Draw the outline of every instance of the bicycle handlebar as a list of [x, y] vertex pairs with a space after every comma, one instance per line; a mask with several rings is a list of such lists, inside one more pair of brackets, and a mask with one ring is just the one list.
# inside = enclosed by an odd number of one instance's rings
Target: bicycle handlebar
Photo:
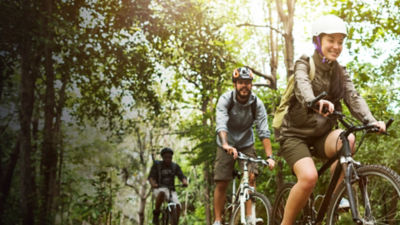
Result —
[[264, 164], [262, 165], [267, 166], [270, 164], [267, 161], [258, 156], [257, 158], [250, 157], [240, 152], [238, 152], [238, 158], [239, 160], [248, 161], [256, 163]]
[[180, 187], [185, 188], [189, 185], [179, 184], [177, 184], [173, 186], [161, 186], [158, 188], [163, 188], [161, 187], [168, 188], [166, 189], [172, 190], [176, 187]]
[[[368, 132], [379, 132], [379, 128], [376, 126], [372, 124], [368, 124], [359, 126], [344, 121], [345, 115], [343, 114], [339, 111], [334, 111], [328, 116], [331, 117], [337, 117], [342, 124], [346, 127], [349, 133], [356, 131], [366, 130]], [[316, 97], [311, 101], [307, 103], [307, 107], [310, 108], [315, 108], [318, 101], [327, 96], [327, 93], [324, 91]], [[386, 122], [386, 131], [395, 119], [391, 118]], [[323, 108], [323, 113], [327, 112], [327, 108]], [[387, 135], [387, 132], [381, 132], [386, 135]]]

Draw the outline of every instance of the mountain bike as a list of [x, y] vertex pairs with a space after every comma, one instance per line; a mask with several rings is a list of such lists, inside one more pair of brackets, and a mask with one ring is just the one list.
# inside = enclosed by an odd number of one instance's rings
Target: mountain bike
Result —
[[[232, 195], [225, 206], [223, 216], [223, 224], [228, 225], [236, 225], [240, 224], [245, 225], [269, 225], [271, 220], [271, 205], [267, 197], [260, 193], [255, 190], [255, 188], [249, 185], [249, 178], [248, 165], [252, 162], [268, 166], [268, 162], [264, 160], [259, 157], [255, 158], [250, 157], [238, 151], [238, 155], [237, 159], [243, 161], [243, 176], [235, 170], [234, 177], [232, 184]], [[250, 218], [246, 222], [246, 209], [245, 204], [247, 201], [251, 201], [251, 214]], [[241, 178], [240, 185], [236, 191], [236, 178]]]
[[[336, 160], [340, 160], [332, 176], [327, 191], [322, 195], [312, 194], [308, 200], [306, 205], [299, 214], [296, 219], [295, 224], [308, 225], [321, 224], [326, 214], [326, 225], [341, 224], [354, 224], [373, 225], [384, 224], [391, 225], [400, 224], [400, 176], [394, 171], [382, 165], [363, 165], [359, 162], [353, 159], [348, 139], [347, 138], [351, 133], [359, 131], [365, 131], [364, 132], [357, 150], [359, 149], [366, 134], [372, 132], [376, 132], [379, 130], [373, 125], [354, 125], [354, 119], [347, 118], [341, 112], [335, 111], [330, 116], [338, 119], [345, 128], [340, 134], [340, 138], [343, 144], [337, 155], [322, 165], [318, 172], [318, 176], [321, 176]], [[278, 225], [281, 223], [287, 198], [294, 183], [286, 183], [278, 192], [273, 208], [273, 224]], [[350, 207], [346, 209], [338, 207], [343, 197], [349, 200]], [[334, 193], [335, 188], [342, 171], [344, 171], [344, 177], [343, 181]], [[391, 118], [386, 126], [388, 128], [393, 121]], [[319, 96], [312, 102], [317, 102], [321, 96]]]
[[[168, 188], [169, 196], [168, 201], [164, 201], [163, 206], [162, 204], [160, 215], [161, 213], [161, 219], [160, 224], [163, 225], [178, 225], [179, 220], [179, 216], [178, 207], [180, 207], [180, 205], [172, 201], [172, 192], [174, 188], [173, 186], [170, 186], [166, 188]], [[182, 185], [181, 185], [183, 187], [187, 187]]]

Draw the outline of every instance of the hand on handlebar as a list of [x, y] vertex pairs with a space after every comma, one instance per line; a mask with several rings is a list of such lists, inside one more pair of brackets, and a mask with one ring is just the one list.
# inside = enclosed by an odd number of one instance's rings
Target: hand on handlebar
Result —
[[274, 159], [270, 158], [268, 160], [267, 158], [268, 165], [270, 170], [271, 170], [275, 167], [275, 163]]
[[314, 110], [315, 111], [322, 115], [322, 116], [326, 117], [331, 114], [333, 113], [334, 109], [334, 104], [331, 102], [327, 100], [321, 99], [316, 104], [317, 107], [318, 105], [318, 109], [313, 108]]
[[238, 156], [238, 154], [237, 149], [227, 144], [226, 144], [222, 146], [223, 150], [225, 150], [228, 154], [232, 155], [235, 160]]
[[185, 179], [183, 179], [182, 182], [182, 187], [188, 187], [188, 181]]
[[381, 121], [378, 121], [371, 124], [374, 125], [379, 129], [378, 131], [379, 133], [383, 133], [386, 132], [386, 126], [385, 122]]

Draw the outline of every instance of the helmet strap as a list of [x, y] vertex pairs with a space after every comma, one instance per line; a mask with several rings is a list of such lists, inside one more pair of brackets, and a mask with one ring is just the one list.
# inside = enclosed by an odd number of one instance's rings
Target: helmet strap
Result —
[[313, 42], [314, 46], [317, 51], [322, 57], [322, 63], [330, 62], [329, 61], [329, 59], [328, 61], [322, 52], [321, 44], [321, 40], [319, 34], [317, 37], [316, 35], [316, 40], [317, 41]]

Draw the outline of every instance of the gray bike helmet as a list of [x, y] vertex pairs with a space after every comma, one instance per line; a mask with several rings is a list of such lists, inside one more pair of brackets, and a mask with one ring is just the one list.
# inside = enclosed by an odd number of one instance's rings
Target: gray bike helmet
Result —
[[239, 79], [242, 79], [253, 80], [253, 74], [251, 70], [249, 68], [245, 67], [239, 67], [233, 71], [232, 77], [232, 81], [235, 82]]

